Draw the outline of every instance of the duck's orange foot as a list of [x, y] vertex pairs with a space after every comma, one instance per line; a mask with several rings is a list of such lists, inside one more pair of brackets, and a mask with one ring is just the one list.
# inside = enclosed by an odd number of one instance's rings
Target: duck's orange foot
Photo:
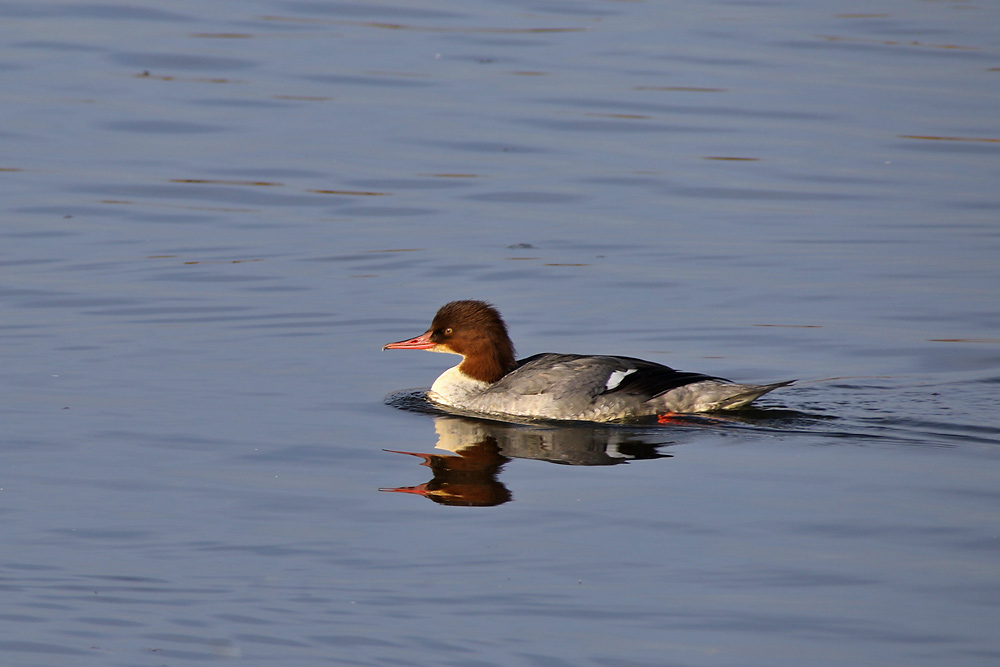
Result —
[[679, 413], [669, 412], [664, 413], [657, 414], [657, 423], [662, 424], [669, 424], [684, 423], [688, 422], [687, 416]]
[[727, 420], [718, 418], [705, 416], [697, 414], [686, 413], [666, 412], [657, 415], [657, 423], [662, 424], [687, 425], [712, 425], [726, 423]]

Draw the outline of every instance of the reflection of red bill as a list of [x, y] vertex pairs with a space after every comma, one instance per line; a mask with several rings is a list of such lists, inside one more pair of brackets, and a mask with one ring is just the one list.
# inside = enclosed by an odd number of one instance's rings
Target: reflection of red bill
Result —
[[[425, 461], [420, 465], [431, 466], [431, 460], [434, 455], [430, 454], [410, 452], [396, 450], [392, 450], [384, 449], [383, 451], [408, 455], [414, 456], [422, 459]], [[394, 490], [392, 489], [379, 489], [382, 490]]]
[[380, 488], [377, 490], [385, 492], [407, 493], [420, 495], [426, 497], [428, 494], [427, 485], [426, 483], [417, 486], [393, 488]]

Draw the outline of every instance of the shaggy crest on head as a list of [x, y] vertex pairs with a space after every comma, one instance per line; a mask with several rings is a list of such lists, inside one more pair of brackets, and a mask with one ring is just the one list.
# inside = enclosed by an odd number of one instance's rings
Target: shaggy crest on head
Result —
[[440, 308], [426, 332], [414, 338], [387, 344], [382, 349], [419, 349], [457, 354], [463, 357], [461, 364], [440, 374], [428, 393], [428, 399], [440, 404], [486, 414], [594, 421], [609, 421], [644, 416], [737, 409], [747, 405], [760, 396], [790, 382], [761, 385], [738, 384], [722, 378], [691, 372], [678, 371], [664, 365], [631, 357], [543, 353], [517, 361], [505, 324], [498, 311], [489, 303], [473, 300], [452, 301]]
[[465, 357], [459, 369], [469, 376], [490, 383], [495, 382], [516, 367], [515, 350], [508, 333], [507, 327], [496, 308], [486, 302], [471, 300], [452, 301], [442, 307], [435, 316], [431, 328], [436, 332], [442, 332], [442, 341], [455, 352]]

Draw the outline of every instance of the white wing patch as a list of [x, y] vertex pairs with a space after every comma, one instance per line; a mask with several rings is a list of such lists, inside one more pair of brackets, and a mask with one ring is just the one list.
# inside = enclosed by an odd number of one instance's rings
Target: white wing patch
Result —
[[610, 391], [618, 387], [624, 378], [630, 374], [636, 372], [638, 369], [630, 369], [628, 370], [616, 370], [611, 373], [606, 382], [606, 391]]

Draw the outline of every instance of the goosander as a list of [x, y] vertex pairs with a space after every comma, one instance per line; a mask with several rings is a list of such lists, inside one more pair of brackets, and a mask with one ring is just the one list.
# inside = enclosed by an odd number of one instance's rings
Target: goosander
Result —
[[549, 419], [606, 422], [644, 416], [729, 410], [744, 407], [760, 396], [794, 381], [762, 385], [737, 384], [723, 378], [691, 372], [678, 371], [664, 365], [631, 357], [544, 353], [517, 360], [505, 323], [496, 308], [482, 301], [462, 300], [448, 303], [439, 309], [427, 331], [417, 337], [384, 345], [382, 349], [419, 349], [460, 355], [463, 359], [458, 365], [445, 371], [435, 381], [426, 397], [434, 403], [480, 414]]

